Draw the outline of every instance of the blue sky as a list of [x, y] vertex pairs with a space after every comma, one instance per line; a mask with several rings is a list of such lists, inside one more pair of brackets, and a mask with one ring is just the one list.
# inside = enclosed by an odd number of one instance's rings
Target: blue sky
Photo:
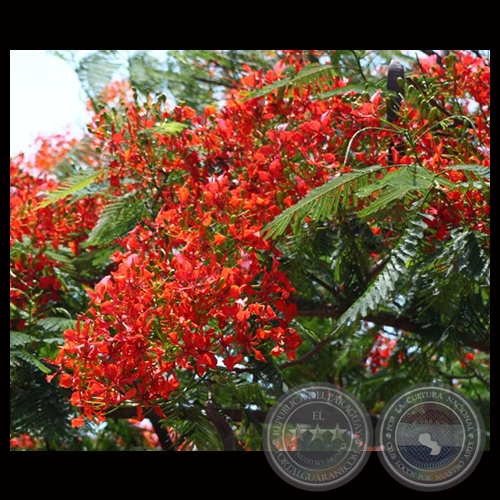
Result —
[[53, 133], [62, 132], [68, 128], [77, 132], [83, 129], [86, 121], [85, 98], [75, 74], [68, 64], [43, 50], [10, 50], [10, 155], [12, 156], [22, 151], [26, 151], [38, 134], [47, 135]]

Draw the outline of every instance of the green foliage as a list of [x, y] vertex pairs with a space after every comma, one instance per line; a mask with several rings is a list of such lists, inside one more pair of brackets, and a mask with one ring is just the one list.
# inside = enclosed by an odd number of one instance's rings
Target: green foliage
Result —
[[66, 180], [66, 178], [80, 171], [91, 169], [93, 162], [98, 162], [100, 158], [100, 154], [96, 150], [90, 137], [84, 137], [73, 146], [59, 163], [54, 166], [54, 171], [60, 180]]
[[408, 228], [397, 245], [391, 253], [388, 261], [380, 272], [367, 287], [365, 291], [340, 318], [337, 323], [336, 328], [338, 330], [348, 323], [364, 317], [369, 313], [377, 310], [388, 301], [391, 299], [401, 280], [408, 276], [408, 269], [413, 259], [417, 258], [417, 254], [427, 226], [424, 222], [417, 220], [412, 220]]
[[170, 50], [158, 51], [136, 50], [106, 50], [86, 51], [60, 50], [50, 52], [70, 64], [75, 70], [85, 91], [97, 108], [99, 95], [105, 86], [117, 78], [127, 78], [135, 89], [145, 95], [151, 93], [163, 93], [176, 102], [182, 102], [200, 111], [208, 104], [215, 104], [224, 96], [224, 92], [234, 87], [236, 82], [245, 73], [243, 66], [248, 65], [254, 68], [270, 69], [276, 60], [276, 51], [268, 50]]
[[367, 197], [378, 191], [376, 200], [358, 213], [358, 217], [365, 218], [376, 216], [383, 210], [387, 209], [393, 202], [406, 199], [408, 194], [415, 192], [422, 194], [425, 198], [435, 183], [439, 186], [439, 178], [433, 175], [427, 170], [422, 167], [416, 166], [408, 166], [400, 168], [384, 177], [384, 178], [358, 190], [357, 196], [361, 198]]
[[352, 190], [357, 192], [362, 187], [366, 186], [370, 177], [373, 178], [375, 173], [383, 170], [383, 167], [378, 166], [374, 167], [368, 167], [362, 170], [354, 170], [350, 173], [344, 174], [318, 188], [313, 190], [295, 205], [285, 210], [270, 223], [267, 227], [268, 237], [277, 237], [284, 233], [293, 220], [300, 221], [309, 216], [313, 221], [321, 221], [336, 215], [341, 206], [348, 204]]
[[478, 165], [457, 165], [452, 167], [453, 170], [461, 170], [461, 171], [474, 173], [478, 178], [482, 178], [490, 180], [490, 168]]
[[120, 62], [118, 59], [118, 50], [100, 50], [83, 57], [79, 62], [76, 71], [84, 87], [90, 95], [95, 95], [102, 91], [107, 84], [115, 77], [116, 73], [120, 66]]
[[[298, 363], [280, 362], [265, 353], [266, 363], [249, 358], [243, 371], [215, 373], [212, 380], [186, 372], [181, 374], [182, 391], [162, 406], [174, 443], [200, 450], [220, 450], [221, 436], [206, 412], [207, 401], [212, 401], [219, 416], [228, 422], [237, 440], [256, 450], [261, 446], [262, 419], [273, 402], [289, 387], [309, 381], [339, 383], [356, 393], [373, 413], [378, 413], [387, 398], [415, 382], [460, 380], [460, 388], [476, 401], [487, 421], [489, 416], [489, 387], [490, 283], [490, 260], [488, 236], [464, 225], [451, 229], [444, 240], [433, 239], [432, 218], [426, 211], [429, 200], [441, 197], [454, 184], [441, 173], [435, 174], [414, 160], [410, 165], [372, 166], [364, 166], [351, 155], [351, 146], [359, 142], [363, 149], [363, 133], [373, 129], [367, 128], [346, 139], [345, 156], [353, 167], [310, 192], [267, 226], [267, 235], [280, 251], [280, 268], [287, 273], [298, 291], [294, 297], [300, 314], [293, 325], [303, 337]], [[29, 433], [41, 442], [43, 449], [105, 451], [146, 450], [143, 433], [123, 418], [111, 418], [101, 428], [91, 425], [77, 432], [69, 424], [74, 411], [69, 404], [67, 391], [45, 381], [53, 369], [44, 360], [55, 355], [65, 330], [77, 328], [75, 318], [85, 309], [87, 298], [85, 287], [99, 282], [112, 268], [109, 258], [121, 238], [158, 209], [150, 193], [132, 192], [119, 198], [104, 192], [105, 207], [78, 256], [63, 247], [36, 249], [56, 263], [56, 273], [63, 284], [58, 304], [49, 303], [45, 314], [35, 317], [11, 303], [11, 317], [26, 323], [24, 332], [10, 331], [10, 434]], [[132, 51], [101, 50], [80, 56], [78, 51], [53, 51], [74, 66], [85, 90], [97, 107], [101, 90], [116, 77], [127, 77], [138, 93], [163, 92], [170, 101], [184, 103], [200, 111], [208, 104], [219, 103], [245, 72], [244, 65], [265, 71], [276, 62], [276, 50], [190, 50]], [[318, 61], [298, 73], [285, 73], [285, 77], [250, 94], [249, 99], [276, 93], [291, 99], [306, 86], [312, 90], [311, 101], [339, 96], [348, 103], [366, 102], [375, 91], [385, 85], [378, 70], [383, 62], [396, 58], [408, 66], [416, 60], [398, 50], [328, 50], [325, 63]], [[56, 166], [55, 173], [64, 184], [41, 203], [44, 208], [63, 199], [68, 203], [101, 189], [99, 173], [90, 167], [100, 156], [86, 138], [72, 148], [65, 159]], [[469, 164], [472, 154], [448, 169], [465, 173], [465, 181], [458, 186], [465, 197], [470, 188], [490, 193], [490, 168]], [[386, 366], [373, 373], [367, 361], [378, 336], [398, 342]], [[408, 91], [408, 102], [423, 113], [440, 89], [432, 79]], [[154, 141], [156, 135], [176, 135], [187, 126], [170, 121], [143, 131], [145, 141]], [[13, 243], [10, 259], [28, 258], [34, 253], [31, 240]], [[433, 126], [447, 133], [456, 116], [442, 118]], [[350, 79], [348, 86], [327, 90], [337, 77]], [[463, 364], [464, 353], [480, 349], [473, 362]], [[464, 130], [460, 139], [475, 144], [474, 133]], [[391, 137], [402, 132], [395, 124], [383, 130]], [[167, 182], [180, 182], [173, 171]], [[300, 359], [317, 349], [308, 362]], [[458, 117], [461, 104], [453, 101]]]
[[[46, 332], [52, 334], [62, 334], [65, 330], [72, 329], [76, 329], [76, 321], [72, 319], [65, 317], [45, 317], [37, 321], [37, 325], [41, 328]], [[57, 341], [60, 341], [61, 339], [56, 338]], [[47, 338], [43, 340], [47, 343]]]
[[44, 200], [39, 204], [39, 208], [43, 208], [69, 197], [88, 187], [96, 181], [102, 175], [103, 171], [85, 170], [86, 171], [81, 171], [71, 176], [65, 181], [62, 184], [59, 188], [49, 193]]
[[103, 246], [108, 245], [113, 242], [118, 238], [123, 236], [133, 229], [143, 217], [147, 211], [144, 202], [135, 194], [130, 194], [117, 199], [109, 204], [101, 211], [98, 222], [95, 227], [91, 232], [85, 246]]
[[159, 125], [143, 131], [143, 133], [149, 134], [170, 135], [176, 135], [180, 133], [187, 128], [187, 125], [185, 124], [174, 122], [170, 122], [168, 123], [163, 123]]
[[311, 86], [315, 94], [319, 93], [323, 91], [325, 86], [331, 86], [336, 76], [334, 68], [328, 65], [310, 65], [300, 71], [294, 76], [279, 80], [256, 91], [251, 93], [249, 98], [258, 98], [269, 94], [279, 89], [285, 89], [285, 93], [288, 93], [292, 90], [297, 89], [301, 94], [304, 86]]
[[38, 340], [34, 337], [20, 332], [16, 332], [10, 331], [10, 364], [11, 368], [20, 366], [24, 364], [30, 365], [34, 368], [45, 374], [51, 373], [50, 369], [28, 350], [28, 347]]
[[361, 169], [353, 169], [350, 173], [343, 174], [308, 193], [305, 197], [296, 204], [284, 211], [267, 226], [268, 237], [277, 237], [283, 234], [294, 220], [294, 229], [301, 228], [300, 224], [305, 218], [319, 222], [336, 216], [340, 209], [347, 209], [353, 198], [363, 198], [378, 193], [375, 201], [358, 213], [359, 217], [366, 218], [378, 215], [395, 201], [407, 199], [409, 194], [414, 192], [426, 197], [431, 188], [446, 182], [420, 166], [410, 166], [402, 167], [378, 180], [376, 174], [382, 173], [387, 167], [374, 166]]
[[315, 98], [319, 100], [324, 99], [328, 99], [336, 96], [349, 94], [350, 93], [363, 94], [366, 92], [370, 93], [370, 94], [374, 92], [376, 88], [375, 86], [355, 84], [350, 84], [343, 87], [339, 87], [316, 95]]
[[16, 365], [11, 375], [10, 392], [10, 421], [11, 431], [15, 430], [16, 433], [26, 433], [36, 439], [42, 439], [47, 449], [57, 448], [63, 443], [72, 438], [72, 433], [69, 421], [72, 411], [65, 395], [61, 393], [56, 386], [45, 381], [45, 375], [38, 370], [30, 361]]

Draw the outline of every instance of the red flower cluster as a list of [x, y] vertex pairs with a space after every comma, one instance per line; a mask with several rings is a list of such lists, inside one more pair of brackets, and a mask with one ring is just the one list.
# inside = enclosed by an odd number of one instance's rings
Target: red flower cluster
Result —
[[[485, 199], [485, 190], [471, 189], [464, 198], [460, 184], [469, 182], [465, 172], [449, 170], [453, 165], [482, 165], [490, 168], [490, 69], [485, 59], [472, 56], [468, 53], [458, 51], [451, 55], [446, 69], [437, 63], [436, 57], [432, 56], [422, 61], [422, 68], [436, 85], [442, 85], [449, 88], [453, 95], [453, 99], [446, 102], [433, 101], [429, 105], [434, 106], [435, 112], [412, 109], [408, 114], [409, 120], [407, 125], [411, 130], [422, 131], [420, 142], [415, 145], [421, 162], [426, 168], [443, 175], [457, 187], [450, 189], [434, 200], [428, 212], [434, 218], [427, 221], [428, 226], [436, 230], [435, 237], [438, 241], [446, 239], [451, 228], [465, 224], [475, 230], [489, 234], [489, 221], [490, 211], [489, 200]], [[441, 120], [441, 126], [437, 127], [430, 119]], [[468, 117], [463, 119], [456, 115]]]
[[27, 434], [21, 434], [20, 436], [10, 439], [10, 448], [21, 450], [34, 450], [39, 443], [39, 439], [33, 438]]
[[[51, 173], [54, 166], [65, 157], [75, 142], [63, 136], [36, 140], [38, 148], [32, 157], [26, 158], [21, 155], [10, 160], [10, 240], [11, 256], [10, 291], [11, 303], [22, 310], [26, 310], [28, 301], [31, 301], [31, 314], [33, 318], [42, 313], [49, 302], [58, 300], [58, 295], [62, 285], [55, 270], [65, 266], [56, 257], [57, 252], [62, 249], [78, 254], [81, 245], [88, 235], [88, 231], [96, 224], [99, 204], [99, 198], [88, 198], [75, 202], [69, 208], [62, 202], [50, 207], [40, 208], [39, 204], [47, 193], [56, 189], [60, 185]], [[11, 329], [22, 331], [26, 320], [18, 317], [15, 324], [11, 324]]]
[[375, 374], [383, 368], [387, 368], [389, 365], [389, 361], [397, 344], [396, 339], [391, 339], [386, 335], [377, 335], [374, 343], [366, 362], [372, 374]]
[[[120, 113], [101, 112], [94, 120], [93, 131], [109, 157], [106, 177], [116, 197], [127, 193], [142, 199], [150, 214], [120, 242], [124, 250], [114, 254], [115, 269], [90, 292], [89, 311], [80, 317], [77, 329], [65, 332], [66, 343], [56, 362], [62, 367], [61, 386], [73, 389], [72, 402], [90, 419], [102, 419], [109, 408], [126, 403], [157, 407], [179, 387], [179, 370], [193, 370], [199, 378], [209, 370], [223, 369], [232, 370], [254, 358], [265, 362], [267, 354], [293, 359], [302, 340], [291, 324], [297, 310], [293, 299], [294, 287], [279, 268], [280, 252], [264, 235], [264, 225], [311, 190], [351, 167], [342, 165], [348, 145], [355, 154], [355, 165], [388, 164], [388, 150], [395, 134], [376, 128], [386, 116], [381, 95], [347, 100], [340, 96], [324, 100], [311, 99], [311, 89], [305, 87], [285, 100], [274, 93], [267, 98], [243, 99], [239, 92], [234, 92], [221, 112], [209, 106], [201, 117], [186, 106], [167, 111], [163, 99], [147, 101], [143, 106], [126, 99]], [[452, 161], [488, 163], [485, 155], [458, 142], [454, 134], [431, 134], [428, 115], [404, 105], [401, 127], [423, 131], [419, 141], [401, 154], [395, 163], [405, 165], [416, 161], [435, 172], [445, 172]], [[453, 199], [453, 187], [430, 207], [441, 218], [434, 237], [442, 239], [452, 224], [473, 220], [479, 230], [487, 209], [482, 195], [474, 193], [469, 200]], [[465, 80], [456, 98], [471, 97], [479, 106], [486, 106], [486, 69], [460, 55], [455, 68]], [[305, 63], [302, 51], [287, 51], [285, 61], [269, 74], [253, 73], [243, 80], [246, 89], [261, 86], [281, 78], [286, 63], [299, 70]], [[372, 354], [372, 366], [383, 366], [390, 352], [388, 345], [378, 346]], [[477, 117], [476, 133], [489, 134], [486, 123]], [[185, 125], [185, 130], [178, 134], [172, 133], [172, 121]], [[485, 78], [468, 81], [467, 75], [484, 70]], [[427, 65], [434, 78], [441, 78], [441, 69]], [[449, 221], [441, 214], [446, 207], [451, 212]], [[334, 86], [343, 87], [347, 82], [337, 78]], [[83, 424], [82, 417], [74, 420], [75, 427]]]

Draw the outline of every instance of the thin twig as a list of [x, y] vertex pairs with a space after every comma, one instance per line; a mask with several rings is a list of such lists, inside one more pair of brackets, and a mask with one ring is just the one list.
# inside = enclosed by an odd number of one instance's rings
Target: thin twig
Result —
[[366, 83], [368, 83], [368, 81], [365, 75], [362, 67], [361, 64], [360, 58], [358, 58], [358, 57], [355, 50], [351, 50], [355, 58], [361, 76], [365, 82]]
[[205, 410], [208, 418], [216, 429], [221, 439], [225, 451], [237, 451], [237, 442], [231, 427], [224, 417], [219, 414], [212, 400], [212, 395], [211, 386], [212, 382], [208, 379], [207, 383], [208, 393], [208, 399], [205, 405]]
[[338, 294], [335, 288], [316, 276], [310, 272], [309, 276], [311, 279], [320, 285], [331, 294], [336, 297]]
[[438, 375], [451, 381], [454, 380], [471, 380], [477, 377], [475, 375], [459, 376], [451, 374], [447, 374], [439, 370], [435, 370]]
[[208, 78], [196, 76], [197, 77], [194, 77], [195, 80], [200, 82], [205, 83], [212, 85], [221, 86], [231, 89], [233, 89], [237, 87], [233, 84], [226, 82], [218, 80], [213, 80]]
[[330, 339], [324, 339], [316, 345], [313, 349], [303, 356], [301, 358], [284, 363], [279, 366], [280, 369], [284, 369], [295, 366], [300, 365], [305, 363], [313, 357], [320, 351], [322, 350]]
[[480, 374], [474, 369], [473, 370], [474, 374], [477, 379], [480, 380], [489, 390], [491, 387], [490, 382], [488, 381]]
[[[397, 316], [390, 313], [381, 312], [376, 314], [369, 314], [362, 318], [365, 321], [379, 325], [391, 327], [398, 330], [420, 334], [429, 333], [426, 329], [411, 319], [405, 316]], [[348, 307], [337, 308], [332, 306], [326, 306], [312, 310], [298, 310], [298, 317], [312, 317], [338, 319], [344, 314]], [[293, 361], [289, 363], [285, 363], [281, 368], [292, 366], [306, 362], [315, 354], [324, 347], [325, 340], [319, 344], [310, 352], [298, 360]], [[467, 345], [487, 353], [492, 349], [488, 341], [468, 341]], [[464, 332], [463, 338], [467, 338]]]

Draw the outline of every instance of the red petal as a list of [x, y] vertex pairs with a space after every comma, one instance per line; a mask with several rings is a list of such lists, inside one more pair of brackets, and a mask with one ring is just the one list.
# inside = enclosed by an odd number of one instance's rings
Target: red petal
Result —
[[84, 424], [84, 417], [75, 417], [77, 418], [73, 418], [71, 422], [71, 426], [74, 428], [78, 428], [83, 426]]
[[59, 385], [64, 388], [70, 388], [72, 385], [72, 376], [68, 374], [62, 374], [60, 378], [60, 380]]

